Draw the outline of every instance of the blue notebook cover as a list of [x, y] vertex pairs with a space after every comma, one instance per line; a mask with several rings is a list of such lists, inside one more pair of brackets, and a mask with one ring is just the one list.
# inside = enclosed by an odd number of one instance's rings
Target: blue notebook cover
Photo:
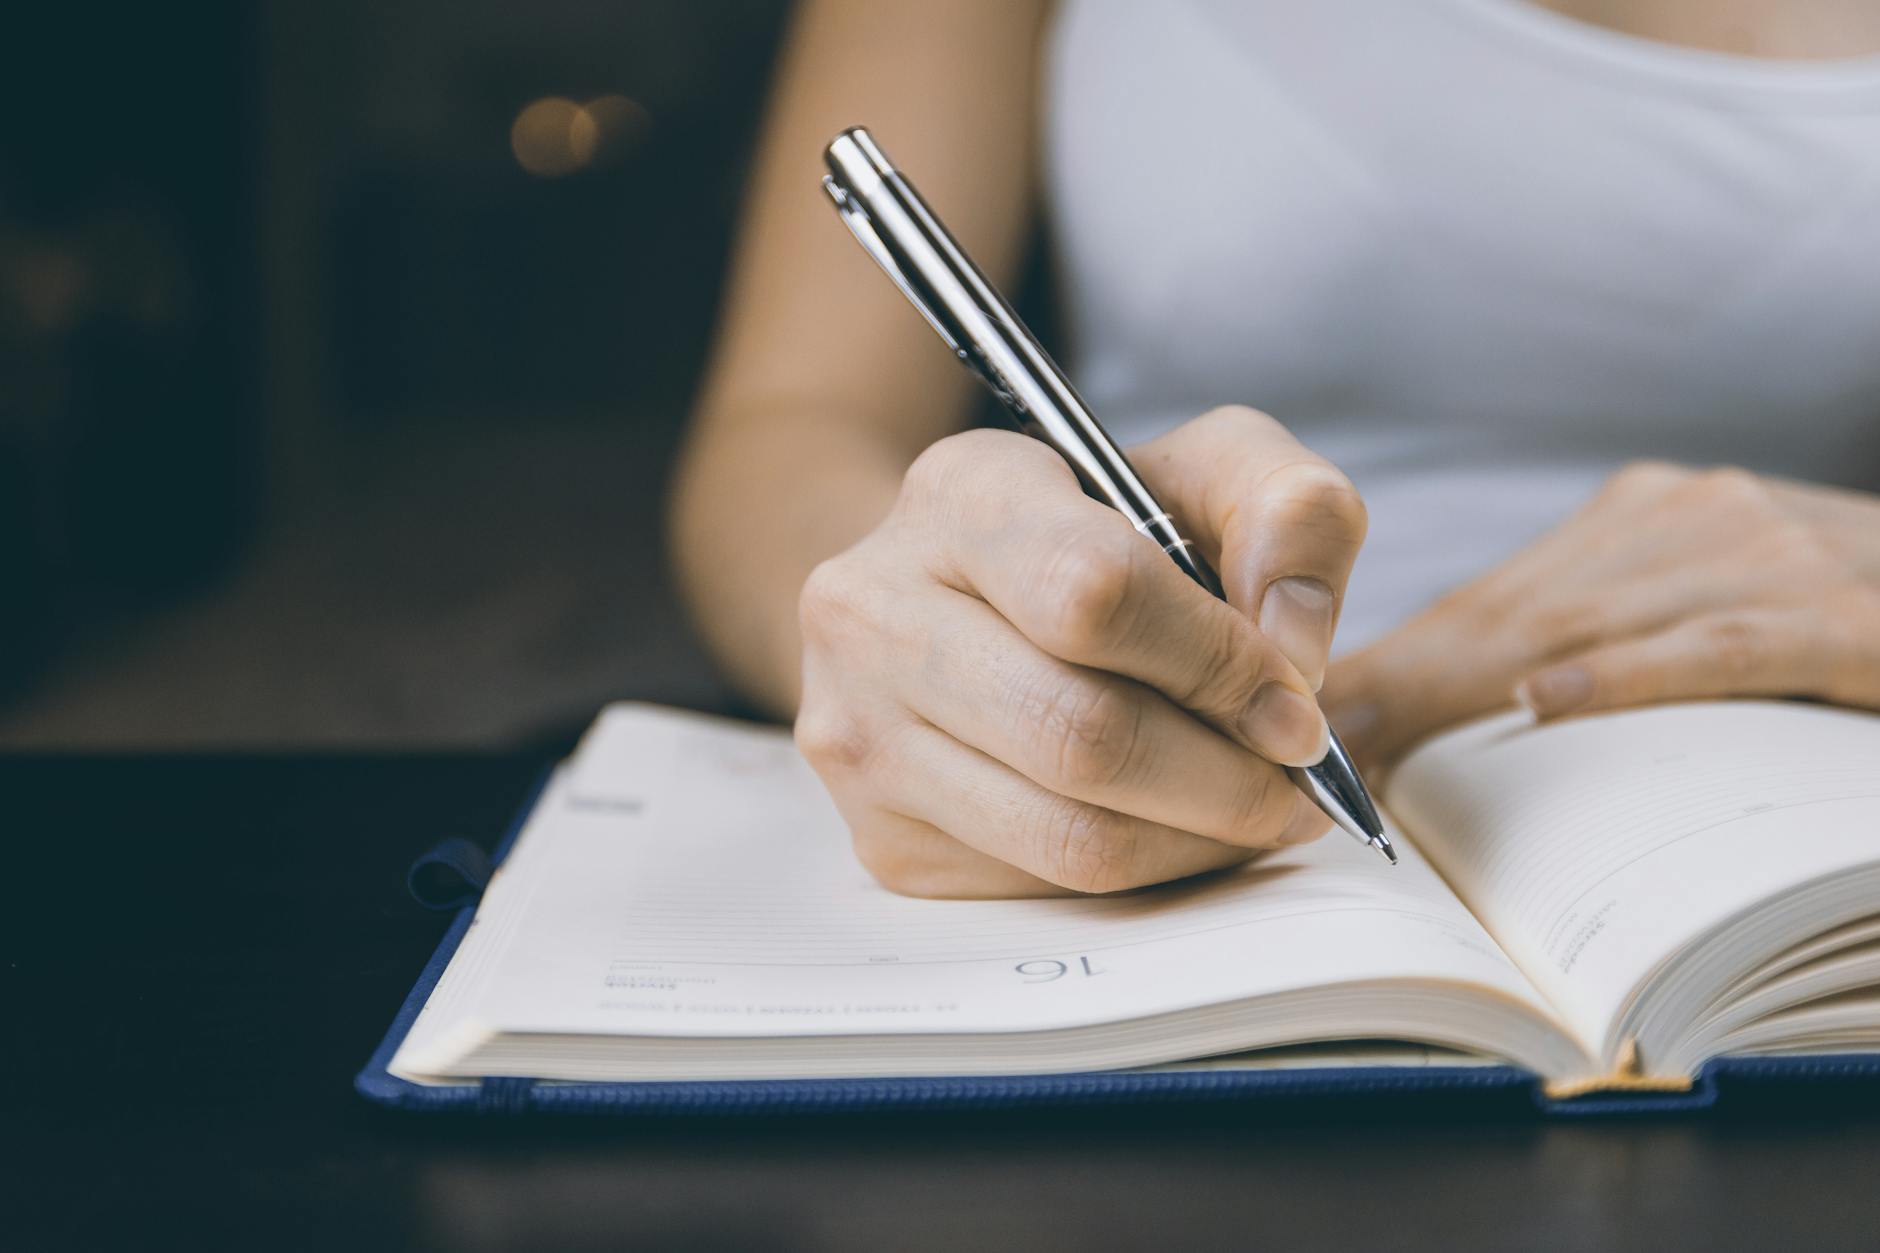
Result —
[[1783, 1058], [1718, 1058], [1706, 1064], [1688, 1092], [1598, 1093], [1560, 1101], [1546, 1096], [1538, 1076], [1513, 1066], [1350, 1067], [1185, 1071], [1113, 1071], [1070, 1074], [872, 1079], [618, 1082], [563, 1082], [519, 1076], [489, 1076], [475, 1083], [441, 1086], [412, 1083], [392, 1075], [387, 1067], [471, 925], [476, 909], [474, 893], [507, 853], [548, 781], [545, 772], [490, 859], [457, 840], [420, 860], [454, 869], [468, 887], [451, 923], [354, 1085], [367, 1100], [400, 1110], [500, 1115], [536, 1112], [627, 1115], [732, 1115], [924, 1109], [971, 1109], [1346, 1097], [1452, 1093], [1509, 1097], [1508, 1105], [1568, 1116], [1694, 1111], [1715, 1106], [1721, 1093], [1743, 1086], [1857, 1084], [1868, 1097], [1880, 1091], [1880, 1053]]

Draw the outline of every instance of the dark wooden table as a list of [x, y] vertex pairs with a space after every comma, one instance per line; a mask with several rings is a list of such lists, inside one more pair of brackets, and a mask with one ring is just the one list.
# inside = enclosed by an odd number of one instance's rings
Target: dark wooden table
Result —
[[838, 1250], [1333, 1247], [1343, 1250], [1450, 1249], [1880, 1248], [1880, 1103], [1795, 1092], [1704, 1117], [1620, 1122], [1537, 1120], [1512, 1104], [1354, 1106], [1326, 1104], [721, 1122], [567, 1120], [496, 1123], [390, 1114], [359, 1101], [349, 1085], [445, 924], [406, 900], [401, 879], [410, 857], [447, 833], [492, 840], [543, 762], [542, 757], [0, 759], [0, 828], [5, 830], [3, 950], [0, 1249], [158, 1248], [621, 1248]]

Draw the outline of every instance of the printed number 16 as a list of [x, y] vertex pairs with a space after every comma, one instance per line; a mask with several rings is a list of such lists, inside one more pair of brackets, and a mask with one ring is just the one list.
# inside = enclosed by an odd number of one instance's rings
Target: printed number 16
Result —
[[[1034, 959], [1018, 963], [1014, 968], [1028, 983], [1038, 983], [1054, 981], [1071, 972], [1072, 967], [1064, 961], [1053, 959]], [[1088, 955], [1076, 958], [1078, 970], [1086, 977], [1099, 975], [1106, 972], [1093, 966]]]

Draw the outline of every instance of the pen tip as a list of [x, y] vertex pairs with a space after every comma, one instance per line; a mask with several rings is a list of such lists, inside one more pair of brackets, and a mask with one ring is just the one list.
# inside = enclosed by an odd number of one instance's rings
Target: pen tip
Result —
[[1385, 828], [1372, 799], [1345, 748], [1334, 731], [1330, 736], [1327, 754], [1317, 765], [1298, 772], [1295, 778], [1313, 799], [1344, 829], [1361, 842], [1371, 843], [1384, 836]]
[[1393, 846], [1386, 836], [1379, 834], [1371, 837], [1368, 843], [1375, 848], [1394, 866], [1398, 864], [1398, 858]]

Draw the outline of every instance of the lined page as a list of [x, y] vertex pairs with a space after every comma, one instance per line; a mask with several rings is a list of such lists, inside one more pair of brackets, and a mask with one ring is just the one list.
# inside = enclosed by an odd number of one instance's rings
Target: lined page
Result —
[[709, 1036], [1037, 1030], [1118, 1020], [1284, 990], [1372, 979], [1452, 980], [1481, 984], [1532, 1006], [1540, 999], [1413, 847], [1394, 870], [1370, 851], [1336, 835], [1223, 875], [1129, 896], [1035, 901], [930, 901], [901, 898], [878, 887], [855, 862], [843, 822], [784, 732], [629, 705], [605, 713], [521, 836], [522, 857], [501, 872], [489, 898], [506, 917], [479, 919], [491, 943], [465, 946], [475, 977], [449, 979], [448, 1014], [427, 1009], [406, 1047], [419, 1053], [456, 1019], [498, 1031]]
[[1880, 861], [1880, 716], [1798, 703], [1744, 701], [1664, 706], [1534, 727], [1524, 713], [1493, 718], [1434, 739], [1407, 758], [1389, 784], [1388, 803], [1448, 880], [1583, 1038], [1600, 1041], [1634, 989], [1680, 946], [1745, 909], [1795, 886]]

